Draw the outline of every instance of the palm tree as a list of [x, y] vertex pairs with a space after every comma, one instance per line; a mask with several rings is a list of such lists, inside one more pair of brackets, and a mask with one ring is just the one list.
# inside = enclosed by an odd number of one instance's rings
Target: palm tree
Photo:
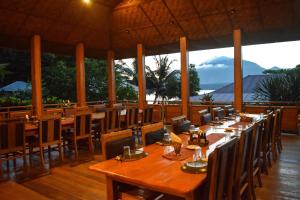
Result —
[[138, 84], [138, 76], [137, 63], [136, 59], [133, 59], [131, 66], [130, 66], [125, 62], [123, 60], [119, 60], [115, 67], [116, 67], [116, 73], [118, 77], [118, 75], [124, 80], [125, 80], [130, 83], [137, 86]]
[[174, 94], [174, 91], [179, 91], [178, 87], [180, 83], [179, 80], [180, 71], [179, 70], [175, 70], [171, 71], [171, 65], [177, 60], [169, 60], [168, 56], [160, 57], [162, 56], [155, 56], [154, 59], [156, 67], [153, 71], [150, 67], [146, 67], [146, 70], [149, 77], [147, 84], [148, 93], [154, 93], [155, 95], [154, 103], [156, 103], [158, 97], [160, 97], [164, 100], [168, 97], [169, 98], [173, 96], [178, 96], [178, 94]]

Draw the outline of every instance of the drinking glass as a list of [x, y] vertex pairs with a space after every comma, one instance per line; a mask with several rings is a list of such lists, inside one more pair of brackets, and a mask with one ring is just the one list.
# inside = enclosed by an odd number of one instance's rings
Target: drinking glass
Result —
[[215, 121], [219, 121], [219, 117], [215, 117]]
[[129, 157], [131, 155], [130, 150], [130, 146], [124, 146], [123, 149], [123, 154], [126, 158], [127, 155]]

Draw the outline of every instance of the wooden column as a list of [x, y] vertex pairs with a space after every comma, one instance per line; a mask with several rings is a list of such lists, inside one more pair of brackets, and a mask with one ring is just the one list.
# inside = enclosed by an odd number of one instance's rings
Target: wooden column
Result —
[[240, 29], [236, 29], [233, 31], [234, 51], [234, 105], [235, 109], [241, 112], [242, 111], [243, 101], [243, 80], [242, 53], [242, 40], [241, 31]]
[[139, 108], [142, 109], [147, 105], [146, 98], [146, 89], [145, 72], [145, 61], [144, 48], [142, 44], [137, 44], [137, 60], [138, 74], [138, 78], [139, 100]]
[[190, 95], [189, 88], [189, 69], [188, 71], [189, 66], [189, 62], [188, 58], [189, 54], [188, 49], [187, 38], [185, 37], [180, 37], [180, 50], [181, 68], [181, 107], [182, 115], [189, 117], [189, 93]]
[[78, 43], [76, 46], [76, 80], [77, 102], [77, 106], [80, 107], [86, 106], [86, 98], [85, 79], [85, 75], [84, 56], [84, 44], [82, 43]]
[[34, 35], [31, 40], [31, 73], [32, 93], [32, 104], [35, 116], [36, 115], [39, 119], [42, 115], [42, 110], [43, 112], [42, 103], [42, 90], [41, 71], [41, 39], [39, 35]]
[[114, 56], [115, 57], [114, 51], [109, 50], [107, 56], [107, 62], [108, 80], [108, 94], [109, 106], [112, 107], [115, 102], [116, 104], [116, 93], [115, 78]]

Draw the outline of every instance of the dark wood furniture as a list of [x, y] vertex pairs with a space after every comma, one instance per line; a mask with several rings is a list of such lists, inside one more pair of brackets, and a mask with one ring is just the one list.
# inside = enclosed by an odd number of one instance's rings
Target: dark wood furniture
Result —
[[8, 175], [9, 173], [9, 160], [14, 160], [14, 166], [16, 166], [16, 159], [19, 157], [23, 157], [23, 163], [25, 167], [27, 166], [26, 157], [25, 136], [25, 129], [24, 120], [12, 119], [10, 120], [6, 120], [0, 121], [0, 178], [2, 177], [3, 173], [2, 167], [2, 163], [3, 161], [7, 161], [7, 165]]
[[107, 108], [105, 114], [105, 127], [104, 132], [107, 133], [117, 131], [121, 129], [121, 125], [120, 114], [121, 111], [119, 109], [111, 108]]
[[205, 110], [198, 111], [199, 115], [200, 115], [199, 118], [199, 124], [200, 126], [205, 125], [212, 121], [212, 116], [210, 112], [209, 113], [208, 109], [203, 109]]
[[214, 107], [216, 108], [212, 108], [212, 112], [213, 120], [216, 120], [218, 118], [219, 120], [224, 118], [225, 114], [225, 112], [223, 108], [219, 107]]
[[236, 160], [238, 147], [238, 138], [234, 138], [229, 141], [216, 147], [213, 153], [210, 154], [208, 160], [208, 170], [207, 174], [208, 180], [207, 182], [208, 190], [204, 192], [207, 197], [206, 199], [210, 200], [233, 199], [232, 193], [234, 180], [234, 176]]
[[144, 125], [151, 124], [153, 121], [153, 108], [152, 106], [148, 106], [143, 109], [142, 118], [142, 124]]
[[272, 165], [271, 157], [272, 151], [272, 136], [273, 120], [273, 112], [269, 112], [266, 116], [266, 118], [263, 124], [262, 144], [261, 148], [262, 156], [262, 169], [267, 175], [268, 173], [268, 167], [271, 167]]
[[[113, 157], [108, 154], [111, 154], [107, 152], [107, 144], [110, 142], [115, 141], [119, 141], [125, 138], [133, 137], [132, 136], [132, 131], [131, 129], [128, 129], [124, 130], [115, 132], [111, 132], [106, 134], [103, 134], [101, 138], [101, 144], [102, 150], [103, 160], [111, 159]], [[119, 155], [123, 153], [123, 146], [120, 147], [122, 148], [114, 149], [116, 154], [114, 156]], [[123, 143], [118, 143], [121, 145], [123, 145]], [[122, 150], [119, 150], [120, 149]]]
[[44, 148], [47, 148], [48, 152], [49, 162], [49, 166], [51, 162], [51, 150], [53, 149], [53, 145], [55, 145], [56, 146], [59, 153], [60, 160], [63, 161], [62, 144], [62, 131], [61, 120], [60, 116], [56, 116], [48, 115], [50, 116], [45, 116], [41, 118], [38, 124], [38, 131], [39, 135], [38, 142], [38, 146], [40, 150], [40, 161], [42, 166], [44, 167], [45, 163], [44, 162]]
[[143, 145], [145, 145], [149, 144], [149, 141], [147, 141], [147, 135], [152, 133], [156, 131], [158, 131], [164, 128], [163, 122], [159, 122], [157, 123], [151, 124], [143, 126], [142, 126], [141, 130], [142, 134], [142, 137]]
[[253, 126], [252, 126], [247, 129], [242, 131], [241, 134], [239, 142], [239, 147], [238, 151], [236, 168], [235, 173], [234, 187], [233, 194], [233, 199], [251, 199], [251, 191], [252, 189], [250, 183], [250, 177], [252, 177], [252, 175], [250, 169], [251, 160], [252, 144], [252, 140]]
[[183, 115], [180, 116], [174, 117], [170, 120], [172, 120], [172, 128], [174, 133], [179, 134], [183, 132], [188, 132], [189, 130], [189, 126], [190, 128], [191, 122], [185, 118], [187, 117]]
[[125, 124], [125, 128], [127, 129], [137, 127], [138, 125], [139, 114], [139, 110], [138, 107], [130, 107], [126, 108]]

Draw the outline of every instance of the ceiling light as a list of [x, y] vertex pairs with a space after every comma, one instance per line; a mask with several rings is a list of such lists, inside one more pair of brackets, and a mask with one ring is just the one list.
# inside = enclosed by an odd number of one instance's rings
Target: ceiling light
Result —
[[91, 0], [84, 0], [82, 1], [86, 4], [90, 4], [91, 2]]

